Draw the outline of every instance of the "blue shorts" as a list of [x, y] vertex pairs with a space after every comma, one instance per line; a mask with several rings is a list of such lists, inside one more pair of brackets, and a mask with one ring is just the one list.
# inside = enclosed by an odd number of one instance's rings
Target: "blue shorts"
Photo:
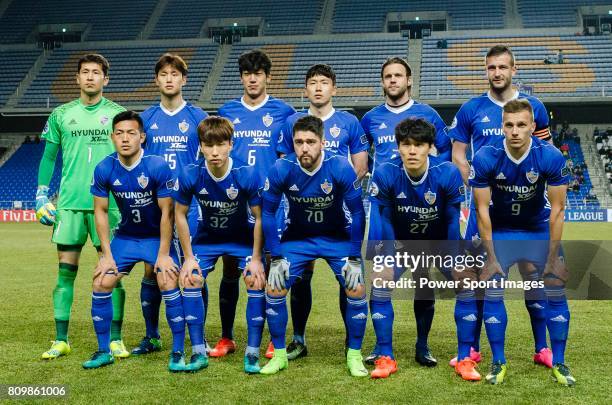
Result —
[[[396, 241], [396, 250], [401, 253], [406, 252], [409, 254], [416, 256], [434, 256], [442, 258], [440, 259], [432, 260], [432, 267], [436, 267], [443, 276], [448, 280], [452, 280], [453, 278], [452, 274], [453, 268], [446, 266], [444, 260], [440, 260], [448, 256], [453, 256], [458, 253], [455, 249], [449, 250], [444, 248], [446, 244], [441, 241], [414, 240], [414, 241]], [[404, 267], [396, 267], [394, 269], [394, 276], [396, 282], [408, 269]], [[413, 278], [423, 276], [418, 273], [428, 272], [429, 267], [425, 266], [412, 273]], [[397, 244], [410, 244], [412, 242], [412, 246], [400, 246]]]
[[208, 243], [210, 244], [194, 245], [192, 247], [194, 255], [200, 266], [204, 279], [215, 268], [215, 264], [220, 257], [227, 255], [236, 258], [238, 261], [238, 268], [243, 271], [252, 256], [253, 246], [251, 245], [235, 243], [216, 243], [218, 244]]
[[493, 230], [493, 241], [496, 257], [502, 269], [507, 276], [510, 267], [514, 264], [521, 261], [529, 262], [536, 266], [541, 275], [547, 260], [550, 240], [549, 224], [547, 223], [538, 229], [532, 231], [505, 229]]
[[367, 238], [365, 256], [367, 260], [371, 260], [376, 254], [376, 245], [380, 242], [381, 238], [380, 231], [380, 221], [381, 223], [379, 207], [377, 203], [370, 201], [368, 221], [368, 234]]
[[304, 271], [310, 262], [319, 258], [324, 259], [331, 268], [336, 278], [342, 287], [345, 287], [345, 281], [341, 271], [348, 259], [348, 253], [350, 252], [351, 244], [350, 240], [340, 240], [336, 238], [328, 237], [312, 237], [299, 240], [281, 242], [281, 250], [283, 255], [289, 263], [289, 279], [285, 286], [289, 289], [297, 280], [302, 278]]
[[[157, 258], [160, 244], [159, 238], [136, 239], [128, 238], [117, 234], [113, 239], [110, 246], [113, 257], [117, 266], [118, 272], [122, 274], [128, 275], [136, 263], [140, 262], [144, 262], [154, 267]], [[174, 261], [178, 264], [178, 258], [176, 252], [171, 245], [170, 254]]]

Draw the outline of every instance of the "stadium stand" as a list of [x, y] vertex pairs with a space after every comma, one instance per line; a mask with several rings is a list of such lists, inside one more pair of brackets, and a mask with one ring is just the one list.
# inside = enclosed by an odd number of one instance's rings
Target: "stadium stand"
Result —
[[385, 22], [387, 14], [393, 12], [440, 11], [447, 11], [450, 17], [449, 28], [454, 29], [479, 29], [504, 27], [505, 0], [493, 0], [486, 2], [475, 0], [465, 0], [461, 1], [447, 0], [380, 0], [376, 1], [368, 0], [337, 0], [333, 20], [333, 33], [382, 32], [386, 32]]
[[126, 2], [121, 0], [107, 0], [93, 4], [75, 0], [20, 0], [11, 2], [7, 9], [0, 19], [0, 43], [23, 43], [39, 24], [57, 24], [86, 23], [91, 24], [91, 31], [86, 39], [91, 41], [102, 40], [136, 39], [144, 27], [158, 0], [134, 0]]
[[605, 5], [611, 4], [609, 0], [517, 0], [517, 5], [518, 11], [522, 18], [524, 28], [554, 27], [573, 27], [578, 25], [578, 7], [582, 6]]
[[[318, 63], [327, 63], [333, 67], [337, 75], [338, 92], [335, 100], [368, 101], [374, 103], [380, 102], [382, 95], [380, 87], [380, 66], [389, 55], [405, 56], [407, 52], [407, 42], [400, 38], [394, 39], [367, 39], [312, 41], [277, 43], [255, 42], [243, 43], [234, 45], [214, 94], [212, 101], [219, 104], [242, 95], [242, 86], [239, 80], [237, 61], [241, 53], [256, 47], [263, 49], [272, 59], [272, 80], [268, 90], [271, 95], [293, 102], [300, 102], [303, 97], [305, 73], [311, 65]], [[367, 55], [367, 63], [364, 63], [363, 55]]]
[[[515, 53], [519, 70], [515, 80], [532, 87], [534, 95], [546, 97], [600, 96], [604, 93], [612, 91], [612, 42], [611, 37], [566, 35], [555, 36], [543, 34], [539, 35], [509, 37], [505, 36], [469, 37], [446, 38], [448, 49], [438, 49], [437, 42], [440, 38], [430, 38], [423, 40], [421, 67], [420, 97], [424, 99], [446, 98], [463, 99], [482, 93], [488, 86], [483, 77], [484, 65], [484, 56], [489, 47], [500, 43], [510, 45]], [[559, 51], [562, 50], [564, 63], [547, 64], [543, 60]]]
[[214, 0], [170, 0], [159, 20], [151, 36], [152, 39], [167, 38], [191, 38], [198, 37], [207, 18], [225, 18], [262, 17], [264, 21], [263, 35], [283, 35], [312, 34], [316, 22], [320, 16], [323, 4], [323, 0], [296, 0], [288, 2], [281, 2], [273, 0], [264, 0], [256, 2], [249, 0], [236, 0], [232, 1]]
[[175, 52], [183, 56], [189, 65], [189, 80], [183, 91], [186, 99], [196, 101], [199, 97], [204, 84], [209, 74], [218, 49], [218, 45], [203, 39], [200, 45], [171, 47], [152, 44], [140, 45], [129, 43], [122, 45], [93, 47], [93, 49], [80, 47], [76, 49], [67, 47], [54, 51], [17, 105], [24, 107], [45, 107], [49, 99], [49, 106], [53, 107], [78, 97], [78, 88], [75, 83], [75, 75], [78, 58], [83, 54], [93, 50], [106, 56], [111, 66], [109, 84], [105, 90], [105, 96], [121, 104], [148, 104], [159, 99], [158, 90], [154, 83], [154, 75], [153, 68], [159, 56], [166, 52]]
[[[37, 168], [41, 159], [44, 149], [44, 143], [35, 143], [23, 144], [19, 148], [4, 165], [0, 166], [0, 202], [0, 209], [11, 209], [14, 201], [29, 202], [22, 208], [34, 208], [32, 206], [37, 185]], [[57, 191], [59, 187], [61, 171], [61, 153], [56, 163], [56, 169], [52, 178], [50, 186], [50, 196], [53, 196]]]
[[0, 83], [0, 106], [4, 105], [9, 97], [14, 93], [19, 84], [27, 74], [34, 63], [41, 53], [39, 49], [32, 49], [30, 50], [8, 50], [0, 51], [0, 75], [3, 79]]

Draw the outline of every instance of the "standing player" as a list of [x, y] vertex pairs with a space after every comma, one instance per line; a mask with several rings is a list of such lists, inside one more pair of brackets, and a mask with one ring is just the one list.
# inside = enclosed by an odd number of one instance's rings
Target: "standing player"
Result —
[[504, 286], [500, 283], [506, 280], [510, 266], [519, 261], [526, 261], [534, 264], [543, 277], [546, 297], [546, 321], [552, 345], [553, 363], [552, 375], [557, 382], [564, 385], [574, 385], [575, 381], [564, 361], [570, 315], [565, 294], [564, 284], [567, 280], [567, 272], [559, 255], [560, 241], [562, 237], [565, 204], [569, 172], [563, 155], [553, 146], [532, 136], [536, 126], [531, 104], [526, 100], [512, 100], [503, 107], [503, 135], [479, 150], [474, 159], [469, 181], [475, 197], [479, 232], [488, 256], [480, 280], [488, 280], [489, 284], [485, 290], [484, 311], [485, 326], [493, 356], [491, 370], [485, 379], [492, 384], [498, 384], [504, 381], [506, 373], [506, 361], [504, 352], [506, 324], [508, 320], [503, 298]]
[[[188, 67], [185, 61], [178, 55], [168, 53], [161, 56], [155, 66], [155, 82], [160, 92], [160, 103], [145, 110], [141, 115], [147, 135], [146, 148], [147, 154], [161, 156], [167, 161], [176, 179], [182, 168], [196, 161], [199, 149], [197, 130], [198, 125], [207, 115], [201, 108], [194, 106], [183, 99], [182, 90], [187, 81]], [[161, 350], [161, 344], [158, 327], [160, 305], [162, 296], [156, 282], [156, 277], [151, 266], [145, 266], [145, 273], [141, 285], [141, 305], [146, 327], [146, 334], [138, 347], [132, 350], [132, 354], [139, 355]], [[196, 233], [199, 214], [196, 200], [193, 200], [188, 214], [191, 235]], [[207, 299], [206, 284], [202, 292], [206, 315]], [[179, 240], [175, 238], [174, 242], [176, 249], [180, 252]]]
[[[264, 188], [264, 234], [269, 243], [272, 257], [266, 297], [266, 313], [274, 347], [274, 357], [261, 370], [261, 374], [274, 374], [287, 367], [288, 361], [285, 346], [285, 335], [288, 318], [286, 304], [286, 295], [291, 286], [301, 277], [306, 265], [318, 258], [324, 258], [332, 269], [339, 283], [346, 289], [347, 299], [346, 315], [349, 337], [346, 359], [351, 376], [367, 376], [368, 372], [362, 364], [361, 347], [367, 320], [367, 306], [361, 266], [360, 250], [363, 239], [365, 215], [361, 198], [361, 185], [346, 157], [323, 152], [323, 123], [318, 117], [306, 116], [297, 120], [293, 128], [295, 153], [278, 160], [269, 172]], [[279, 239], [277, 231], [276, 215], [283, 193], [287, 197], [289, 208], [287, 227]], [[351, 213], [351, 221], [348, 227], [344, 207]]]
[[[336, 75], [330, 65], [318, 64], [310, 67], [306, 74], [305, 83], [305, 93], [310, 102], [310, 108], [304, 112], [298, 112], [288, 118], [283, 131], [283, 140], [279, 143], [277, 151], [282, 155], [293, 153], [293, 126], [297, 119], [307, 115], [317, 116], [324, 122], [324, 150], [347, 157], [352, 164], [359, 179], [367, 173], [367, 169], [369, 143], [357, 118], [348, 112], [334, 110], [332, 98], [336, 93]], [[292, 341], [287, 348], [288, 359], [292, 360], [307, 355], [307, 348], [305, 344], [305, 330], [312, 303], [311, 282], [314, 264], [305, 269], [302, 279], [293, 285], [291, 291], [291, 312], [294, 332]], [[343, 317], [346, 310], [346, 296], [344, 292], [344, 288], [340, 287], [339, 301], [341, 313]]]
[[[268, 171], [277, 159], [277, 149], [282, 129], [287, 117], [295, 113], [294, 109], [283, 101], [268, 95], [266, 89], [271, 79], [271, 60], [262, 50], [252, 50], [241, 55], [238, 60], [240, 79], [244, 88], [243, 97], [225, 103], [219, 110], [219, 115], [229, 119], [234, 126], [232, 157], [255, 167], [263, 183]], [[239, 293], [238, 283], [240, 276], [236, 261], [228, 257], [224, 257], [223, 275], [219, 291], [219, 301], [222, 329], [222, 338], [210, 353], [211, 357], [220, 357], [235, 351], [236, 346], [233, 340], [233, 325]], [[278, 214], [279, 228], [284, 220], [284, 210], [280, 209]]]
[[[178, 268], [170, 256], [173, 219], [173, 201], [171, 197], [175, 182], [168, 164], [160, 156], [144, 155], [141, 145], [145, 139], [141, 119], [133, 110], [117, 114], [113, 120], [112, 138], [117, 152], [108, 156], [95, 169], [91, 189], [95, 202], [95, 224], [101, 240], [102, 254], [94, 274], [92, 301], [92, 317], [98, 341], [98, 349], [89, 360], [83, 363], [85, 369], [97, 368], [111, 364], [115, 361], [109, 351], [111, 321], [113, 313], [110, 292], [123, 276], [128, 275], [137, 262], [143, 261], [155, 267], [159, 284], [166, 304], [166, 316], [173, 335], [173, 347], [168, 366], [171, 372], [187, 371], [184, 360], [185, 317], [192, 313], [193, 300], [183, 298], [178, 287]], [[111, 192], [117, 202], [123, 219], [111, 244], [109, 238], [109, 196]]]
[[[54, 315], [56, 328], [56, 337], [50, 349], [42, 354], [42, 359], [53, 359], [69, 353], [71, 349], [68, 340], [68, 329], [73, 298], [74, 283], [77, 273], [81, 251], [89, 236], [96, 249], [100, 252], [100, 241], [94, 225], [94, 208], [92, 195], [82, 191], [89, 187], [95, 165], [114, 150], [111, 139], [113, 117], [124, 108], [103, 97], [103, 89], [108, 83], [109, 62], [101, 55], [88, 53], [78, 60], [76, 79], [80, 89], [80, 98], [53, 109], [41, 136], [46, 140], [45, 151], [39, 167], [36, 200], [37, 217], [44, 225], [54, 225], [52, 241], [57, 246], [59, 269], [56, 287], [53, 292]], [[114, 317], [111, 328], [111, 351], [115, 357], [129, 357], [121, 338], [125, 291], [119, 282], [113, 292]], [[62, 177], [57, 213], [48, 198], [49, 184], [53, 171], [57, 154], [62, 149]], [[119, 221], [119, 213], [115, 204], [111, 201], [109, 222], [112, 230]]]
[[[263, 238], [261, 211], [260, 179], [254, 168], [229, 157], [232, 146], [233, 125], [226, 119], [219, 117], [208, 117], [197, 127], [203, 159], [185, 167], [179, 179], [179, 186], [175, 195], [177, 228], [185, 253], [185, 262], [182, 269], [199, 269], [205, 280], [208, 273], [213, 270], [218, 258], [227, 255], [238, 263], [238, 268], [244, 272], [248, 298], [246, 316], [248, 331], [248, 343], [244, 359], [244, 370], [248, 373], [259, 373], [260, 367], [258, 361], [265, 314], [265, 274], [262, 262]], [[194, 196], [200, 206], [203, 218], [191, 242], [185, 216], [190, 202]], [[254, 224], [250, 220], [251, 214], [254, 218]]]
[[[436, 111], [428, 105], [419, 103], [411, 98], [411, 89], [412, 85], [411, 68], [403, 58], [394, 57], [386, 60], [381, 69], [381, 80], [385, 99], [385, 103], [374, 108], [364, 115], [361, 121], [362, 126], [374, 149], [373, 173], [378, 166], [395, 158], [399, 155], [394, 133], [394, 129], [398, 123], [407, 118], [422, 118], [433, 125], [436, 131], [432, 153], [443, 160], [450, 160], [451, 143], [446, 133], [446, 125]], [[373, 230], [379, 229], [378, 222], [378, 208], [372, 205], [370, 207], [367, 256], [372, 256], [373, 246], [369, 241], [382, 240]], [[426, 301], [415, 301], [415, 317], [420, 320], [429, 310]], [[367, 363], [373, 364], [378, 352], [376, 347], [373, 353], [366, 358]]]
[[[470, 161], [483, 146], [496, 141], [503, 136], [502, 125], [502, 112], [504, 104], [515, 99], [526, 99], [531, 104], [534, 111], [536, 127], [534, 135], [545, 141], [550, 141], [549, 121], [547, 112], [542, 102], [537, 98], [520, 92], [512, 86], [512, 79], [516, 73], [515, 59], [511, 49], [503, 45], [498, 45], [489, 49], [485, 57], [486, 72], [489, 84], [489, 91], [466, 102], [458, 111], [449, 130], [449, 135], [453, 140], [452, 153], [453, 161], [459, 168], [467, 185], [470, 167], [466, 153], [470, 154]], [[530, 315], [535, 347], [534, 362], [552, 367], [552, 354], [547, 345], [545, 312], [546, 298], [543, 289], [537, 289], [525, 295], [525, 304]], [[470, 211], [464, 239], [470, 241], [479, 239], [475, 209], [473, 199], [470, 197]], [[482, 300], [478, 300], [479, 310], [476, 333], [471, 354], [473, 360], [480, 361], [479, 345], [482, 320]], [[519, 269], [524, 279], [535, 281], [538, 276], [533, 266], [520, 261]], [[454, 366], [456, 358], [451, 360], [450, 365]]]
[[[372, 178], [371, 197], [379, 211], [381, 241], [443, 241], [460, 239], [459, 219], [460, 207], [465, 188], [459, 171], [452, 163], [429, 155], [434, 141], [435, 127], [422, 119], [406, 119], [395, 126], [395, 136], [400, 157], [378, 166]], [[377, 350], [376, 368], [371, 374], [373, 378], [385, 378], [398, 369], [393, 355], [392, 340], [394, 314], [391, 298], [392, 290], [381, 284], [377, 285], [375, 279], [370, 302], [373, 323], [377, 339]], [[434, 298], [433, 289], [418, 289], [414, 303], [416, 309], [418, 301], [426, 301], [429, 305], [421, 318], [416, 319], [417, 338], [415, 360], [424, 366], [435, 366], [437, 362], [430, 352], [427, 341], [434, 314]], [[463, 310], [467, 302], [474, 300], [473, 291], [466, 290], [458, 294], [455, 310], [458, 338], [460, 348], [465, 327], [470, 327], [469, 319], [475, 318], [475, 310], [471, 317]], [[460, 363], [461, 376], [478, 381], [481, 377], [475, 370], [475, 363], [469, 359]], [[425, 248], [430, 253], [439, 254], [446, 250], [434, 243], [425, 247], [423, 243], [417, 243], [418, 248], [409, 244], [406, 248], [409, 252]], [[426, 277], [428, 269], [419, 269], [412, 274], [415, 280]], [[395, 269], [392, 279], [397, 280], [405, 269]], [[439, 268], [449, 280], [452, 276], [450, 269]], [[395, 255], [394, 248], [385, 248], [385, 255]], [[469, 341], [466, 348], [469, 353]]]

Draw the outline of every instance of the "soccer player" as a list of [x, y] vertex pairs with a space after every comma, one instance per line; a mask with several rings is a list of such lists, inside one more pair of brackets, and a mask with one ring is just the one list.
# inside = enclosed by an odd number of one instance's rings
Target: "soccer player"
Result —
[[[293, 153], [293, 126], [296, 120], [307, 115], [317, 116], [324, 122], [324, 150], [348, 157], [360, 180], [367, 172], [369, 142], [357, 118], [348, 112], [335, 110], [331, 101], [336, 92], [336, 76], [331, 66], [322, 64], [317, 64], [310, 67], [306, 74], [305, 81], [305, 93], [311, 103], [308, 111], [298, 112], [288, 118], [283, 130], [283, 136], [277, 150], [281, 156]], [[292, 360], [307, 355], [307, 348], [305, 344], [305, 330], [312, 303], [311, 281], [314, 267], [313, 263], [305, 269], [302, 279], [293, 285], [291, 291], [291, 312], [294, 332], [292, 341], [287, 348], [288, 359]], [[339, 301], [341, 314], [344, 316], [346, 309], [346, 296], [344, 292], [344, 288], [340, 287]]]
[[[199, 123], [208, 116], [202, 109], [186, 102], [183, 97], [182, 90], [187, 81], [188, 67], [186, 63], [179, 55], [166, 53], [160, 57], [155, 66], [155, 82], [160, 92], [160, 103], [150, 107], [141, 114], [147, 136], [145, 147], [147, 153], [163, 157], [168, 163], [176, 179], [182, 168], [197, 161], [199, 149], [197, 130]], [[146, 333], [139, 346], [132, 350], [132, 354], [139, 355], [161, 350], [161, 342], [158, 328], [159, 312], [162, 296], [156, 281], [156, 276], [151, 266], [145, 265], [145, 273], [141, 285], [141, 305], [146, 327]], [[195, 234], [199, 215], [197, 202], [193, 199], [188, 217], [191, 235]], [[207, 291], [205, 283], [202, 293], [205, 307], [205, 318], [207, 305]], [[180, 255], [180, 245], [177, 238], [172, 241]]]
[[[550, 141], [549, 123], [548, 114], [542, 102], [537, 98], [520, 92], [512, 86], [512, 79], [517, 71], [514, 55], [509, 47], [502, 45], [496, 45], [488, 50], [485, 60], [489, 89], [486, 93], [468, 100], [458, 111], [449, 129], [449, 135], [453, 140], [452, 153], [453, 161], [459, 168], [467, 185], [470, 168], [468, 160], [468, 152], [470, 161], [483, 146], [496, 141], [503, 136], [502, 125], [502, 112], [504, 104], [515, 99], [526, 99], [533, 107], [536, 126], [534, 135], [543, 140]], [[525, 294], [525, 304], [530, 316], [535, 346], [534, 362], [552, 368], [552, 354], [546, 343], [545, 294], [542, 288]], [[475, 241], [479, 239], [475, 208], [473, 198], [470, 198], [470, 211], [464, 237], [468, 241]], [[478, 300], [479, 312], [476, 333], [471, 351], [471, 358], [476, 361], [480, 361], [480, 331], [482, 323], [482, 300]], [[519, 270], [525, 280], [536, 280], [538, 275], [533, 266], [520, 261]], [[449, 362], [452, 367], [456, 364], [456, 357]]]
[[[89, 235], [93, 245], [100, 253], [100, 241], [94, 225], [94, 208], [92, 195], [84, 191], [89, 187], [95, 165], [114, 150], [110, 137], [113, 117], [125, 108], [103, 97], [103, 89], [108, 83], [109, 63], [101, 54], [87, 54], [78, 59], [76, 79], [80, 89], [80, 98], [55, 108], [49, 117], [41, 137], [46, 141], [44, 153], [39, 166], [36, 199], [37, 216], [43, 225], [54, 225], [52, 241], [57, 247], [59, 267], [57, 283], [53, 292], [53, 301], [56, 336], [50, 349], [42, 354], [42, 359], [53, 359], [68, 354], [71, 350], [68, 338], [68, 328], [76, 278], [81, 250]], [[125, 291], [119, 282], [113, 292], [114, 317], [111, 327], [111, 351], [116, 358], [129, 356], [121, 337]], [[57, 211], [48, 199], [49, 186], [59, 149], [62, 153], [62, 174]], [[112, 230], [119, 221], [119, 213], [112, 199], [109, 211], [109, 222]]]
[[[204, 158], [184, 168], [179, 179], [178, 191], [175, 193], [177, 230], [185, 253], [184, 271], [195, 269], [205, 280], [208, 273], [214, 270], [215, 264], [219, 257], [228, 256], [238, 263], [238, 268], [243, 272], [248, 296], [246, 316], [248, 332], [248, 342], [244, 359], [244, 371], [250, 374], [259, 373], [260, 367], [258, 362], [260, 346], [265, 318], [265, 274], [262, 262], [263, 246], [263, 236], [261, 214], [260, 178], [255, 169], [231, 157], [233, 125], [227, 119], [220, 117], [208, 117], [199, 124], [198, 129], [201, 150]], [[186, 217], [190, 202], [195, 197], [204, 216], [190, 242]], [[186, 317], [187, 321], [191, 331], [190, 319]]]
[[502, 282], [506, 280], [510, 266], [520, 260], [534, 263], [543, 281], [547, 300], [545, 308], [546, 324], [550, 335], [553, 358], [552, 376], [557, 382], [564, 385], [575, 385], [575, 380], [565, 363], [564, 357], [570, 317], [564, 286], [567, 279], [567, 272], [561, 260], [559, 251], [563, 228], [564, 212], [569, 172], [565, 159], [556, 148], [532, 135], [536, 127], [533, 109], [528, 100], [513, 100], [505, 104], [502, 117], [504, 137], [499, 137], [479, 150], [473, 160], [469, 183], [473, 188], [478, 221], [478, 229], [488, 256], [480, 278], [489, 282], [485, 290], [484, 311], [484, 321], [493, 356], [491, 370], [485, 379], [492, 384], [498, 384], [504, 381], [507, 369], [504, 351], [505, 331], [508, 320], [503, 298], [504, 288]]
[[[145, 155], [141, 145], [145, 139], [141, 118], [134, 111], [126, 111], [116, 115], [113, 121], [112, 139], [117, 151], [100, 162], [95, 169], [91, 189], [95, 206], [95, 225], [101, 240], [102, 254], [94, 273], [91, 315], [98, 341], [98, 349], [89, 360], [82, 364], [87, 370], [113, 364], [114, 358], [109, 352], [111, 319], [113, 314], [110, 292], [123, 276], [128, 275], [136, 263], [143, 261], [154, 267], [166, 306], [166, 316], [173, 335], [173, 346], [168, 367], [171, 372], [187, 371], [184, 358], [185, 319], [193, 312], [188, 296], [183, 297], [178, 287], [178, 268], [170, 254], [173, 220], [173, 201], [171, 197], [175, 183], [172, 172], [164, 159], [153, 155]], [[111, 244], [109, 236], [109, 194], [116, 199], [123, 219]]]
[[[381, 242], [394, 245], [394, 241], [443, 241], [460, 239], [459, 219], [465, 186], [458, 170], [452, 163], [430, 155], [434, 140], [435, 128], [423, 119], [409, 119], [402, 120], [395, 128], [395, 136], [400, 156], [380, 165], [374, 173], [371, 186], [371, 197], [379, 211]], [[392, 289], [380, 283], [385, 278], [375, 276], [370, 303], [373, 323], [377, 339], [376, 345], [378, 357], [375, 361], [376, 368], [370, 375], [374, 378], [386, 378], [397, 370], [397, 363], [393, 356], [392, 333], [394, 314], [391, 298]], [[418, 290], [414, 301], [417, 336], [415, 358], [418, 363], [427, 366], [434, 366], [438, 363], [431, 353], [427, 341], [433, 319], [435, 298], [432, 289], [423, 288]], [[404, 249], [409, 251], [427, 249], [429, 253], [442, 254], [444, 250], [453, 251], [452, 246], [443, 248], [441, 244], [417, 243], [413, 247], [410, 243]], [[472, 291], [464, 291], [458, 295], [455, 313], [460, 312], [464, 301], [474, 299]], [[427, 276], [428, 268], [413, 271], [413, 279], [418, 280]], [[465, 375], [471, 365], [471, 376], [480, 380], [472, 362], [463, 366]], [[406, 269], [391, 269], [393, 279], [397, 280]], [[439, 268], [448, 279], [452, 278], [451, 269]], [[395, 255], [395, 248], [383, 248], [385, 255]], [[463, 326], [458, 320], [457, 327], [460, 345]], [[424, 307], [420, 312], [417, 307]]]
[[[410, 66], [404, 59], [397, 57], [391, 57], [384, 62], [381, 69], [381, 81], [385, 98], [385, 103], [374, 108], [365, 114], [361, 121], [362, 126], [374, 150], [373, 172], [375, 172], [378, 166], [399, 156], [394, 133], [395, 125], [407, 118], [421, 118], [434, 125], [436, 132], [433, 147], [430, 152], [443, 160], [450, 160], [451, 143], [446, 133], [446, 125], [437, 112], [429, 105], [416, 102], [411, 96], [412, 79]], [[380, 229], [378, 223], [378, 208], [370, 205], [368, 240], [366, 257], [371, 257], [373, 253], [373, 245], [370, 241], [382, 240], [380, 235], [375, 234], [373, 230]], [[377, 356], [377, 347], [366, 359], [366, 363], [373, 364]], [[414, 310], [419, 313], [428, 311], [420, 300]]]
[[[272, 258], [266, 295], [266, 314], [274, 348], [273, 358], [261, 370], [261, 374], [274, 374], [287, 367], [288, 361], [285, 346], [285, 335], [288, 318], [286, 303], [286, 295], [291, 287], [301, 276], [307, 264], [318, 258], [324, 258], [332, 269], [339, 283], [346, 289], [347, 299], [346, 319], [349, 332], [348, 350], [346, 356], [347, 366], [352, 376], [368, 376], [362, 361], [361, 348], [368, 313], [361, 264], [360, 250], [363, 239], [365, 215], [361, 198], [361, 188], [355, 172], [345, 157], [327, 153], [323, 149], [323, 122], [315, 116], [306, 116], [297, 120], [293, 129], [293, 138], [295, 153], [278, 160], [271, 169], [265, 182], [263, 198], [263, 219], [264, 233], [270, 247]], [[287, 227], [278, 238], [276, 215], [283, 193], [287, 197], [289, 208]], [[344, 205], [351, 215], [348, 228]]]
[[[242, 54], [238, 60], [240, 79], [244, 88], [243, 97], [228, 102], [219, 109], [219, 115], [229, 119], [234, 127], [232, 157], [254, 167], [260, 176], [262, 183], [277, 158], [277, 149], [281, 132], [287, 117], [295, 113], [294, 109], [286, 103], [267, 94], [267, 86], [272, 79], [271, 72], [272, 64], [268, 56], [262, 50], [252, 50]], [[219, 290], [219, 301], [222, 329], [222, 337], [210, 353], [211, 357], [221, 357], [236, 350], [233, 338], [233, 325], [239, 293], [238, 283], [240, 276], [236, 261], [228, 257], [224, 257], [223, 275]], [[284, 225], [284, 209], [279, 209], [278, 215], [279, 229]]]

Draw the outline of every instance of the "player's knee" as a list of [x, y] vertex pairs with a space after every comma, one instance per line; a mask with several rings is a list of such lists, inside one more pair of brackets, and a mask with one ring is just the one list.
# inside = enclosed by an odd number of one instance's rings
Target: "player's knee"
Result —
[[279, 298], [284, 297], [288, 294], [288, 290], [286, 289], [276, 290], [278, 289], [272, 289], [269, 285], [266, 289], [266, 292], [269, 297], [275, 298]]
[[518, 268], [520, 273], [523, 280], [531, 279], [532, 276], [537, 273], [537, 269], [535, 265], [529, 262], [519, 262], [518, 264]]
[[162, 277], [158, 276], [157, 279], [157, 283], [159, 287], [160, 291], [167, 291], [172, 290], [178, 288], [178, 278], [171, 279], [167, 277], [165, 281]]
[[119, 276], [111, 275], [107, 275], [103, 277], [98, 277], [94, 280], [92, 288], [94, 292], [112, 292], [119, 280]]
[[249, 274], [249, 275], [244, 276], [244, 281], [247, 288], [253, 290], [260, 290], [264, 289], [266, 283], [262, 280], [254, 277]]
[[345, 290], [347, 297], [354, 299], [358, 299], [364, 297], [366, 293], [365, 287], [362, 283], [358, 284], [355, 290], [345, 289]]
[[547, 274], [544, 278], [544, 287], [547, 288], [558, 288], [563, 287], [565, 286], [565, 282], [556, 276], [552, 274]]
[[78, 266], [79, 262], [80, 255], [80, 251], [66, 250], [58, 250], [58, 259], [60, 263], [64, 263]]
[[146, 279], [152, 280], [156, 278], [156, 277], [153, 266], [147, 263], [145, 263], [144, 266], [144, 273], [143, 278]]

